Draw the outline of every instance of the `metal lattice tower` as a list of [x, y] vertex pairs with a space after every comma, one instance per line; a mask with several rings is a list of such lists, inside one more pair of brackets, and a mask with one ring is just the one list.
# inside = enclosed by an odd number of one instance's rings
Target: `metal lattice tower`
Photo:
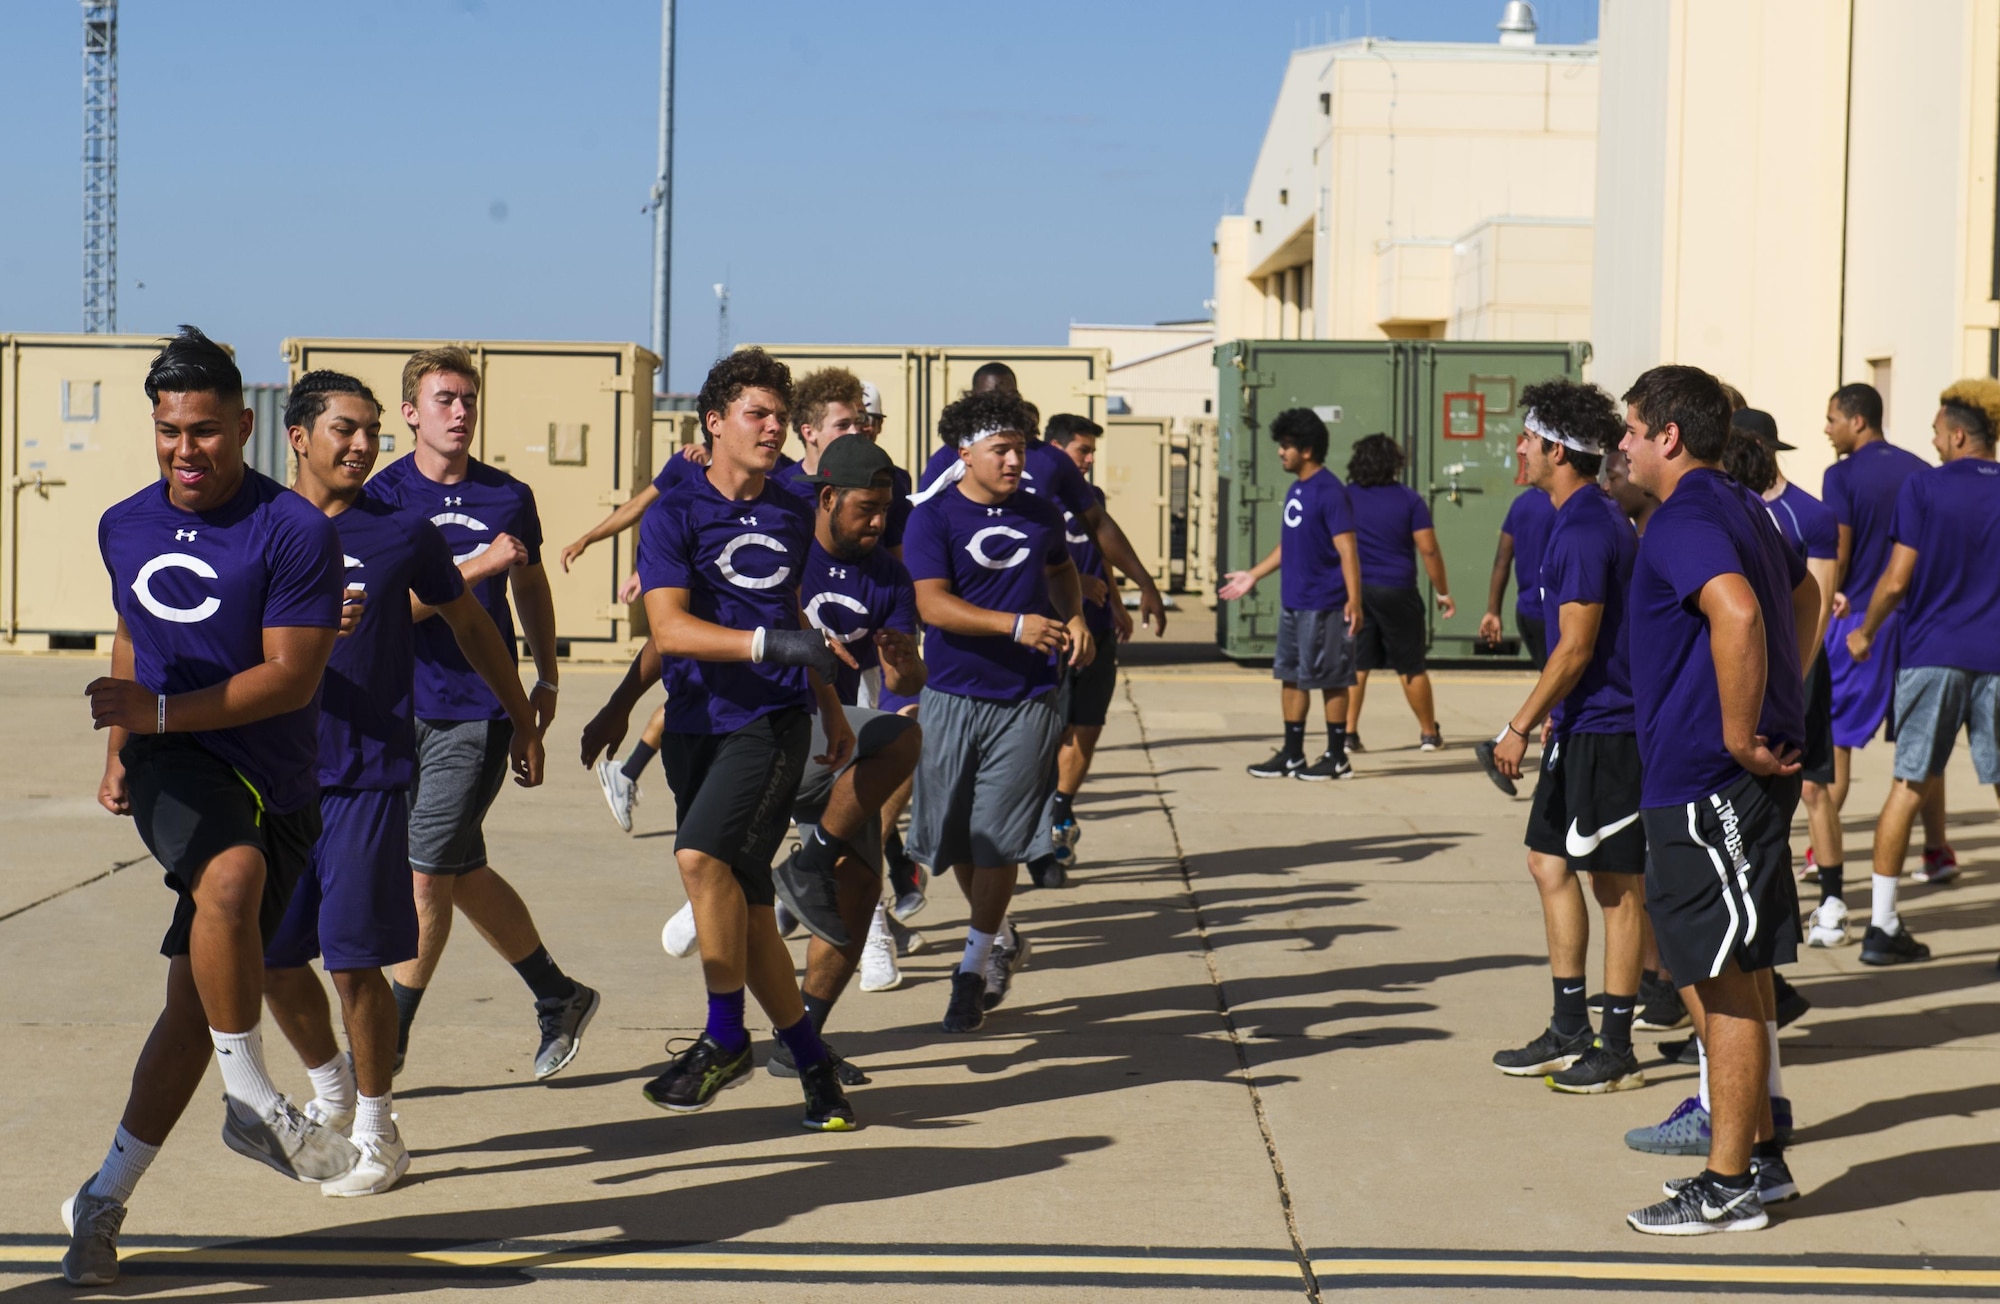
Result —
[[82, 0], [83, 30], [83, 330], [91, 334], [116, 332], [117, 82], [117, 0]]

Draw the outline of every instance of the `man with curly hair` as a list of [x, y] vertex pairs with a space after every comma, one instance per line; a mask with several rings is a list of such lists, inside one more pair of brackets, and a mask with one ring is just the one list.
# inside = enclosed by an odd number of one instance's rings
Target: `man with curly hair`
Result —
[[1426, 659], [1428, 636], [1423, 597], [1417, 586], [1417, 560], [1421, 557], [1443, 619], [1456, 614], [1430, 509], [1420, 494], [1401, 482], [1406, 458], [1401, 447], [1389, 435], [1377, 433], [1358, 440], [1348, 462], [1347, 494], [1356, 526], [1365, 623], [1358, 640], [1356, 682], [1347, 699], [1347, 748], [1360, 751], [1358, 730], [1369, 672], [1387, 667], [1399, 676], [1406, 699], [1420, 727], [1419, 749], [1433, 752], [1443, 746]]
[[1926, 796], [1942, 785], [1942, 774], [1960, 728], [1967, 729], [1979, 782], [2000, 786], [2000, 646], [1992, 636], [2000, 626], [2000, 574], [1989, 563], [2000, 550], [2000, 465], [1995, 462], [1996, 427], [2000, 427], [2000, 382], [1982, 379], [1962, 381], [1944, 391], [1933, 425], [1933, 444], [1943, 464], [1909, 476], [1900, 488], [1888, 531], [1893, 547], [1860, 626], [1847, 635], [1847, 650], [1857, 663], [1866, 664], [1874, 653], [1874, 641], [1893, 614], [1900, 612], [1904, 628], [1895, 684], [1896, 747], [1893, 783], [1876, 826], [1873, 849], [1872, 918], [1862, 942], [1861, 961], [1875, 966], [1929, 959], [1929, 948], [1912, 937], [1897, 913], [1897, 886], [1913, 823]]

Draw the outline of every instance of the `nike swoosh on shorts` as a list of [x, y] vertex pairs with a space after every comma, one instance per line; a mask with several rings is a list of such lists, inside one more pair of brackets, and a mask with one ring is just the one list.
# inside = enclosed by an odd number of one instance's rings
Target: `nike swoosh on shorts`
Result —
[[1595, 852], [1602, 842], [1639, 820], [1638, 811], [1588, 834], [1581, 834], [1574, 819], [1566, 834], [1566, 850], [1568, 855], [1575, 858], [1582, 858]]

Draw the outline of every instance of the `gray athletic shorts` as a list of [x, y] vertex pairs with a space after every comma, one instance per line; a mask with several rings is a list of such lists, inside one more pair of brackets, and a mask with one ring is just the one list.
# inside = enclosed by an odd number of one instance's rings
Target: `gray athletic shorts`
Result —
[[507, 775], [513, 727], [510, 720], [431, 721], [416, 720], [416, 762], [409, 794], [409, 855], [412, 868], [420, 873], [451, 876], [466, 874], [489, 863], [483, 833], [483, 820]]
[[2000, 784], [2000, 674], [1983, 674], [1947, 667], [1901, 667], [1895, 680], [1894, 715], [1896, 726], [1894, 777], [1914, 784], [1942, 773], [1962, 727], [1969, 732], [1974, 768], [1981, 784]]
[[[815, 759], [825, 753], [826, 745], [822, 716], [813, 716], [812, 744], [793, 805], [792, 818], [802, 836], [816, 826], [839, 776], [848, 766], [836, 771]], [[853, 705], [845, 707], [845, 717], [857, 743], [849, 765], [879, 754], [918, 724], [914, 718]], [[883, 869], [882, 837], [878, 811], [860, 838], [849, 841], [850, 848], [879, 874]]]
[[1344, 614], [1338, 609], [1325, 611], [1281, 608], [1273, 664], [1273, 677], [1304, 690], [1338, 690], [1354, 686], [1357, 654], [1355, 640], [1349, 635]]
[[912, 860], [940, 869], [961, 864], [982, 867], [1016, 866], [1028, 857], [1038, 831], [1047, 783], [1064, 725], [1053, 688], [1023, 702], [999, 702], [940, 692], [927, 687], [922, 693], [920, 715], [925, 732], [922, 759], [915, 773], [907, 849]]

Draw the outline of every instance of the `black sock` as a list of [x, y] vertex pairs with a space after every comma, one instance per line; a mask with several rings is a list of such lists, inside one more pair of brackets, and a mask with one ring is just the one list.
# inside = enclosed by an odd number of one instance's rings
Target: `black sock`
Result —
[[406, 987], [391, 979], [392, 995], [398, 1010], [399, 1047], [406, 1047], [409, 1031], [425, 993], [426, 988], [414, 988]]
[[626, 777], [635, 782], [640, 778], [645, 768], [656, 754], [657, 750], [642, 739], [635, 746], [621, 768]]
[[1304, 742], [1305, 726], [1303, 722], [1285, 722], [1284, 729], [1283, 754], [1288, 757], [1302, 760], [1304, 756]]
[[1658, 970], [1647, 968], [1642, 970], [1640, 988], [1642, 993], [1654, 986], [1661, 980]]
[[1822, 865], [1818, 866], [1818, 876], [1822, 903], [1829, 899], [1838, 898], [1844, 900], [1844, 864]]
[[834, 1001], [803, 994], [803, 1001], [806, 1014], [816, 1032], [821, 1031], [830, 1015]]
[[1054, 810], [1055, 822], [1060, 823], [1073, 818], [1072, 808], [1075, 794], [1064, 793], [1058, 790], [1054, 795]]
[[1559, 1036], [1571, 1037], [1588, 1030], [1589, 1026], [1585, 981], [1582, 977], [1568, 978], [1553, 978], [1554, 1006], [1552, 1026]]
[[907, 859], [907, 855], [899, 827], [892, 826], [884, 832], [883, 845], [885, 857], [892, 862]]
[[1600, 1027], [1600, 1035], [1604, 1045], [1609, 1050], [1625, 1053], [1632, 1049], [1631, 1033], [1636, 997], [1606, 993]]
[[564, 974], [550, 956], [545, 946], [538, 946], [532, 954], [512, 966], [531, 989], [537, 1000], [556, 1000], [567, 999], [575, 993], [575, 983]]
[[1753, 1159], [1775, 1159], [1782, 1160], [1784, 1153], [1784, 1147], [1774, 1138], [1766, 1141], [1756, 1142], [1753, 1147]]
[[1330, 723], [1326, 726], [1328, 751], [1337, 758], [1344, 757], [1346, 748], [1346, 730], [1344, 724], [1334, 724]]
[[821, 826], [815, 825], [812, 830], [802, 838], [798, 861], [801, 870], [818, 877], [830, 877], [834, 872], [835, 865], [846, 846], [844, 841], [831, 838]]
[[1747, 1170], [1742, 1174], [1731, 1176], [1718, 1173], [1706, 1167], [1701, 1175], [1714, 1184], [1732, 1190], [1741, 1190], [1752, 1185], [1752, 1178]]

